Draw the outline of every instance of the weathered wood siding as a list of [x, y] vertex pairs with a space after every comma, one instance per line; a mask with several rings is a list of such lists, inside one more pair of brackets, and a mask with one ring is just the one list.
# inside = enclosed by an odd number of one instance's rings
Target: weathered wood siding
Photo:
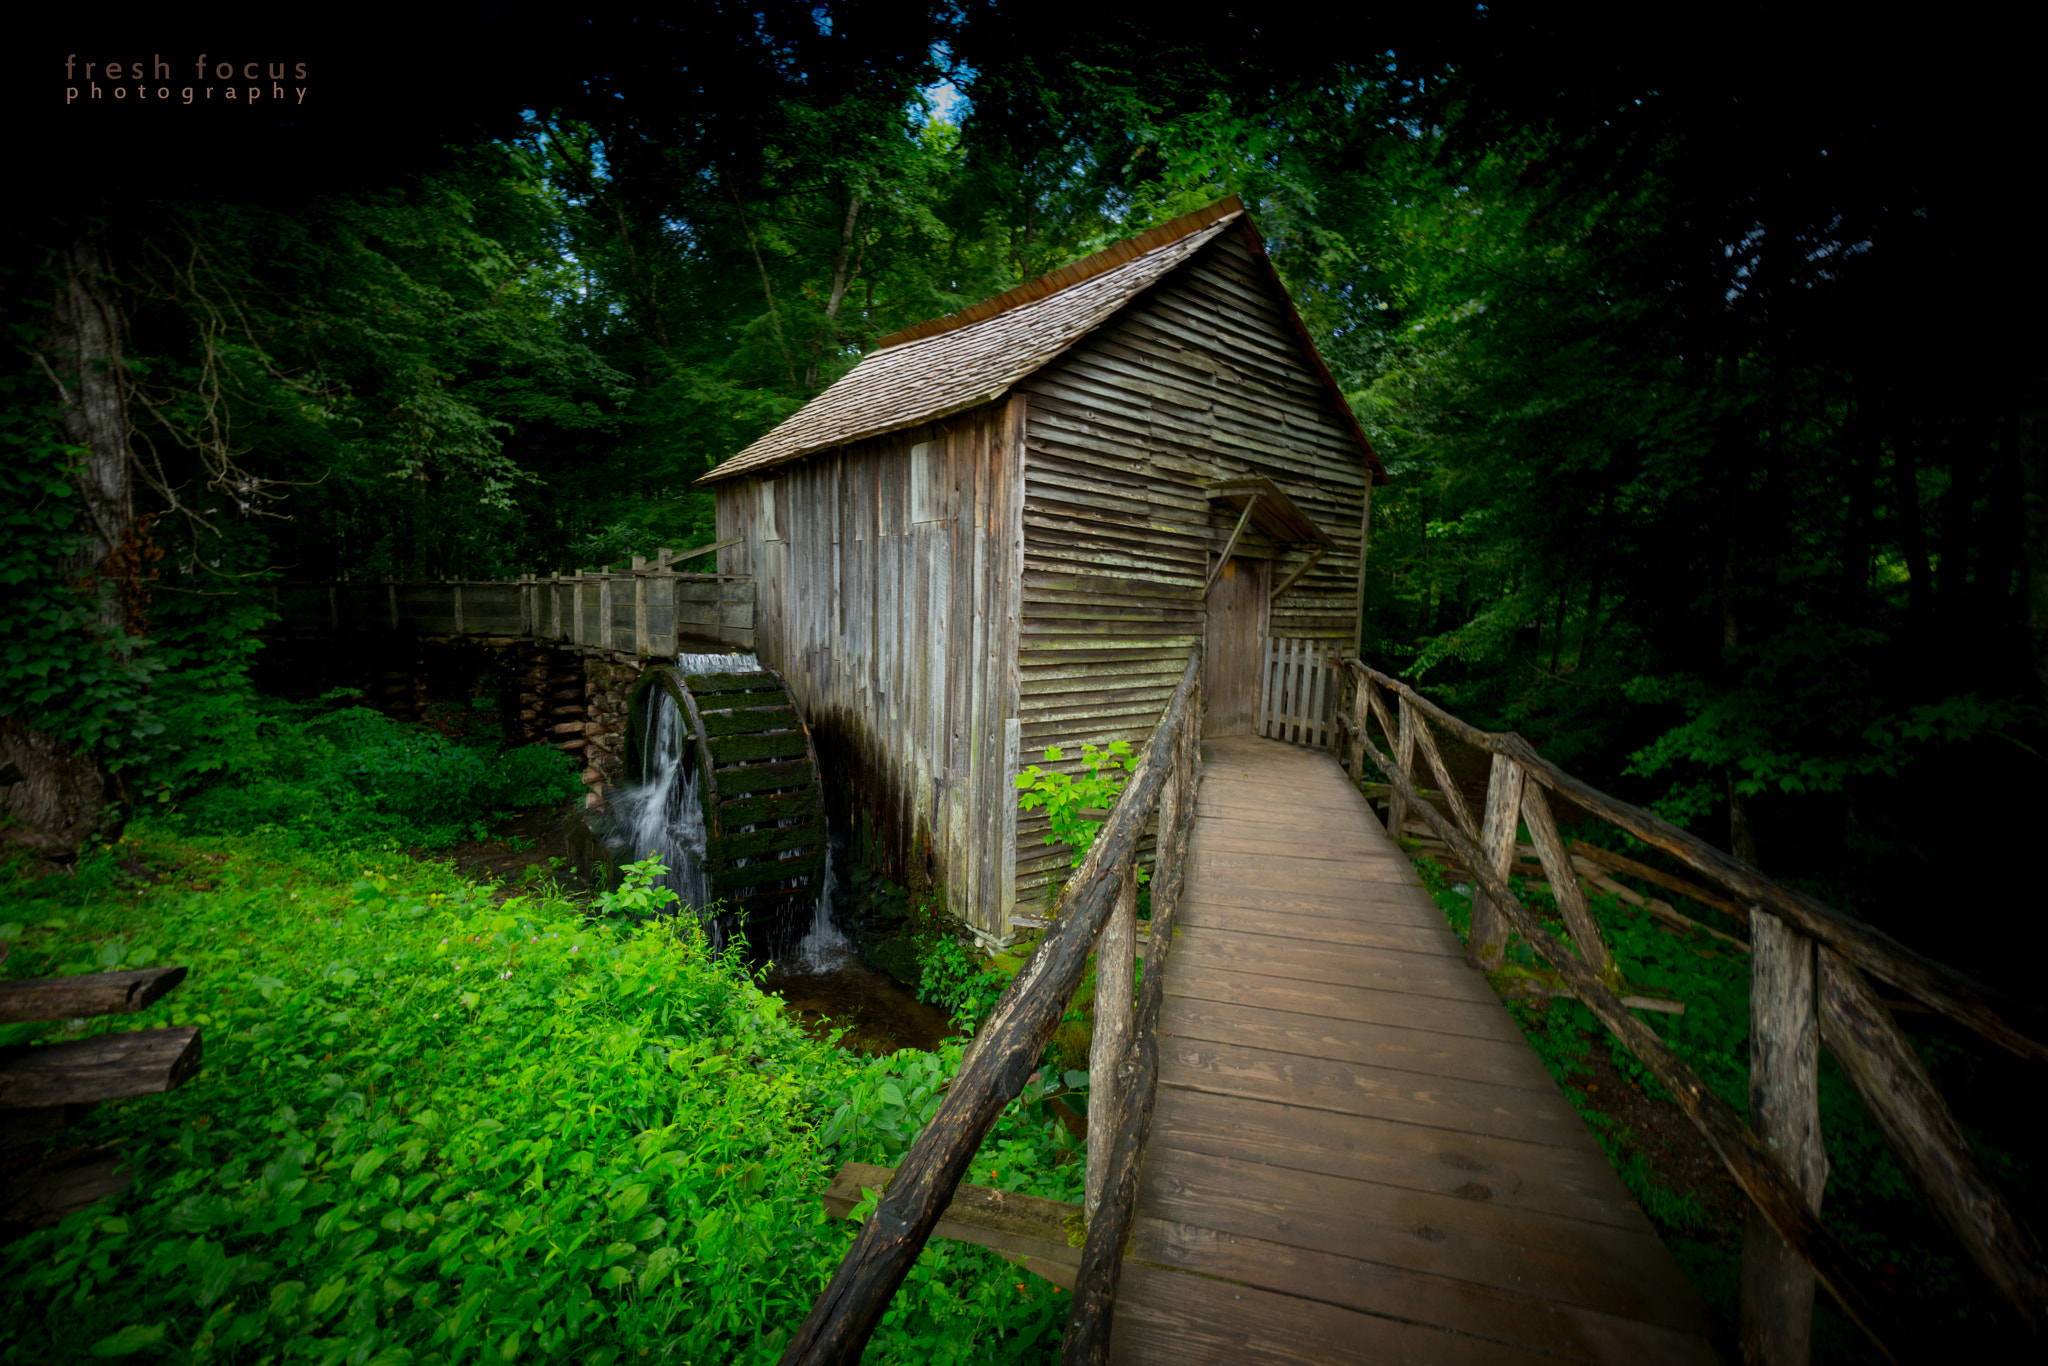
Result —
[[[1131, 303], [1113, 321], [1018, 386], [1029, 398], [1024, 484], [1023, 616], [1018, 664], [1023, 760], [1040, 762], [1047, 745], [1064, 746], [1070, 771], [1083, 741], [1141, 740], [1155, 722], [1205, 621], [1202, 591], [1208, 562], [1234, 522], [1205, 498], [1203, 480], [1251, 475], [1268, 476], [1333, 538], [1337, 545], [1270, 609], [1271, 636], [1322, 638], [1349, 648], [1354, 628], [1356, 577], [1368, 470], [1356, 440], [1318, 378], [1253, 246], [1233, 229]], [[1038, 902], [1070, 856], [1043, 843], [1044, 820], [1033, 812], [1018, 823], [1019, 902]], [[1281, 550], [1269, 580], [1276, 585], [1302, 560], [1303, 550]], [[1248, 531], [1238, 554], [1274, 557], [1272, 544]]]
[[868, 439], [778, 468], [771, 479], [744, 477], [716, 485], [719, 536], [745, 539], [720, 553], [720, 571], [754, 575], [756, 649], [763, 661], [782, 672], [812, 725], [829, 783], [843, 785], [892, 875], [903, 881], [943, 880], [951, 913], [992, 934], [1007, 927], [1014, 888], [1018, 593], [1020, 556], [1022, 399], [1011, 399], [940, 422]]

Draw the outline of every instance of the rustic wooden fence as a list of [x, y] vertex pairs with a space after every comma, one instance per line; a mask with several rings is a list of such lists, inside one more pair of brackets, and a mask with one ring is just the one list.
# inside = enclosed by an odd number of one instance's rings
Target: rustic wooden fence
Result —
[[1344, 673], [1341, 642], [1309, 638], [1272, 637], [1268, 642], [1261, 677], [1258, 735], [1310, 748], [1329, 749], [1335, 744], [1339, 694]]
[[[386, 634], [527, 637], [645, 657], [670, 656], [697, 643], [752, 648], [754, 644], [754, 596], [750, 576], [681, 572], [669, 567], [676, 557], [664, 550], [653, 562], [634, 556], [629, 570], [522, 577], [514, 580], [385, 581], [370, 583], [286, 582], [272, 589], [281, 629], [294, 634]], [[709, 546], [686, 554], [701, 554], [719, 547]]]
[[[1201, 713], [1201, 648], [1198, 644], [1114, 808], [1061, 897], [1054, 924], [984, 1022], [939, 1109], [892, 1174], [870, 1169], [887, 1190], [784, 1354], [783, 1363], [854, 1363], [924, 1244], [940, 1229], [1010, 1251], [1005, 1241], [965, 1227], [979, 1205], [1002, 1193], [977, 1191], [975, 1200], [955, 1200], [963, 1177], [996, 1118], [1022, 1091], [1083, 976], [1091, 951], [1097, 961], [1087, 1129], [1086, 1232], [1076, 1271], [1050, 1265], [1041, 1271], [1073, 1289], [1062, 1355], [1063, 1362], [1106, 1361], [1111, 1309], [1136, 1200], [1139, 1159], [1149, 1131], [1158, 1066], [1156, 1028], [1193, 817]], [[1158, 849], [1141, 997], [1133, 1008], [1138, 858], [1141, 838], [1156, 812]], [[850, 1207], [859, 1173], [842, 1173], [837, 1207]], [[1011, 1196], [1017, 1206], [1050, 1204]]]
[[[1818, 1048], [1824, 1043], [1860, 1095], [1901, 1167], [2004, 1299], [2036, 1335], [2048, 1330], [2048, 1271], [2038, 1243], [1985, 1172], [1917, 1055], [1871, 987], [1874, 976], [2024, 1058], [2048, 1061], [2048, 1047], [2019, 1031], [2001, 1008], [1954, 969], [1924, 957], [1878, 930], [1784, 886], [1656, 816], [1592, 788], [1546, 762], [1518, 734], [1481, 732], [1430, 703], [1405, 684], [1350, 659], [1344, 725], [1354, 777], [1369, 758], [1389, 780], [1388, 830], [1398, 834], [1413, 811], [1474, 876], [1469, 955], [1477, 968], [1498, 970], [1510, 935], [1519, 934], [1553, 971], [1555, 982], [1586, 1005], [1664, 1085], [1715, 1150], [1752, 1203], [1742, 1262], [1741, 1337], [1749, 1361], [1806, 1361], [1816, 1277], [1891, 1360], [1924, 1356], [1936, 1349], [1902, 1321], [1889, 1294], [1817, 1216], [1826, 1168], [1818, 1108]], [[1751, 932], [1751, 1123], [1740, 1119], [1628, 1006], [1623, 979], [1593, 920], [1576, 865], [1560, 838], [1547, 793], [1555, 793], [1673, 857], [1714, 886]], [[1517, 825], [1524, 825], [1570, 936], [1569, 948], [1513, 895], [1506, 880], [1517, 851]], [[1492, 756], [1485, 809], [1475, 818], [1445, 764], [1431, 724]], [[1411, 777], [1420, 750], [1449, 815], [1420, 794]], [[1367, 731], [1377, 720], [1388, 750], [1374, 746]]]

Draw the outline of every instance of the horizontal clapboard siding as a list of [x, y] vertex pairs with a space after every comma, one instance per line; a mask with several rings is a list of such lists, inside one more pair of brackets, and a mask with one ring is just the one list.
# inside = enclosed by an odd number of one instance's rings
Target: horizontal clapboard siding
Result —
[[[1029, 395], [1024, 461], [1022, 614], [1018, 666], [1022, 762], [1042, 764], [1047, 746], [1062, 748], [1061, 770], [1077, 774], [1083, 743], [1141, 742], [1155, 723], [1206, 620], [1202, 592], [1210, 559], [1228, 535], [1235, 510], [1218, 510], [1205, 495], [1206, 481], [1245, 476], [1270, 477], [1336, 544], [1272, 608], [1268, 634], [1349, 648], [1368, 467], [1254, 251], [1230, 231], [1126, 307], [1115, 319], [1019, 386]], [[1070, 865], [1070, 851], [1046, 845], [1043, 815], [1027, 812], [1017, 823], [1018, 904], [1040, 909]], [[1273, 558], [1276, 584], [1302, 562], [1303, 550], [1273, 545], [1251, 532], [1239, 553]]]

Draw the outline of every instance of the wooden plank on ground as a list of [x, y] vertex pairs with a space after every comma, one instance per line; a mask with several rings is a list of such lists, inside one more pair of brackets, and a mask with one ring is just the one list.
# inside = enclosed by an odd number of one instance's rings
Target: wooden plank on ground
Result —
[[34, 1229], [53, 1225], [72, 1213], [127, 1190], [134, 1180], [134, 1170], [120, 1150], [108, 1146], [55, 1155], [29, 1168], [14, 1170], [0, 1186], [0, 1242]]
[[138, 1011], [155, 1002], [185, 979], [188, 969], [182, 965], [59, 977], [22, 979], [0, 982], [0, 1023], [67, 1020]]
[[[1066, 1223], [1081, 1210], [1081, 1205], [962, 1183], [930, 1236], [963, 1241], [987, 1247], [1014, 1263], [1071, 1291], [1081, 1259], [1081, 1248], [1072, 1246]], [[865, 1188], [885, 1189], [894, 1174], [894, 1168], [855, 1162], [844, 1163], [821, 1195], [822, 1203], [833, 1217], [845, 1218], [861, 1202]]]
[[200, 1030], [195, 1025], [114, 1033], [83, 1040], [38, 1046], [21, 1044], [0, 1050], [0, 1108], [34, 1108], [156, 1094], [173, 1089], [198, 1071], [202, 1058]]

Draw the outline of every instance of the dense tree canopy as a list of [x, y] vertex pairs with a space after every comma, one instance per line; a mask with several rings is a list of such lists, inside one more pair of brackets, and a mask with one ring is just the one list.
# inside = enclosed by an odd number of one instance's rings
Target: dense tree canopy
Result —
[[[10, 709], [119, 761], [147, 761], [147, 679], [184, 661], [177, 593], [224, 593], [243, 576], [491, 575], [568, 567], [710, 538], [710, 503], [690, 482], [841, 375], [882, 334], [973, 301], [1224, 193], [1241, 194], [1395, 480], [1374, 511], [1366, 650], [1483, 722], [1518, 726], [1560, 759], [1870, 913], [1904, 918], [1937, 866], [1932, 794], [1983, 800], [2015, 834], [2042, 814], [1999, 791], [2038, 790], [2048, 595], [2042, 408], [2039, 263], [2008, 243], [2025, 86], [2007, 44], [1951, 52], [1915, 36], [1882, 43], [1755, 6], [1717, 16], [1715, 41], [1612, 43], [1589, 23], [1512, 5], [1426, 22], [1361, 18], [1342, 28], [1245, 8], [1198, 25], [1111, 14], [1064, 26], [1024, 7], [989, 4], [700, 5], [531, 26], [495, 9], [409, 30], [418, 100], [394, 100], [389, 35], [283, 37], [331, 60], [344, 111], [211, 110], [185, 128], [93, 107], [46, 149], [68, 164], [102, 143], [110, 176], [36, 206], [8, 225], [10, 501]], [[99, 576], [139, 604], [109, 636], [49, 552], [84, 527], [50, 340], [50, 300], [91, 287], [117, 314], [137, 499]], [[86, 282], [67, 253], [83, 242], [106, 264]], [[154, 32], [142, 47], [184, 52], [194, 35]], [[173, 157], [198, 128], [218, 155]]]

